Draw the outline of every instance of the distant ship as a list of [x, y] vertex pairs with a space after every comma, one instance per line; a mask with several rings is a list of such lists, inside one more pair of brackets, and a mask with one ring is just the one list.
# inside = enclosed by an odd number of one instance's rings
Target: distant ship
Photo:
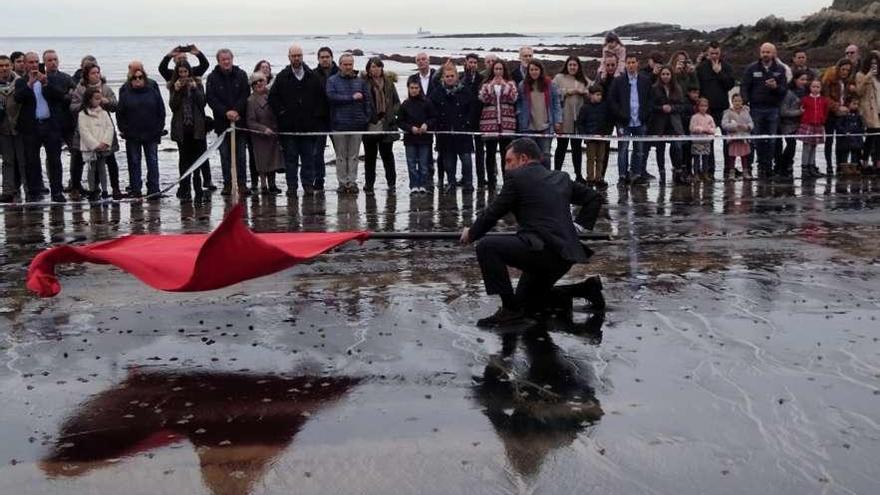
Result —
[[364, 34], [362, 29], [358, 29], [358, 31], [354, 32], [349, 32], [347, 33], [350, 37], [351, 36], [358, 38], [363, 36], [363, 34]]
[[425, 30], [421, 27], [419, 27], [417, 33], [417, 35], [430, 35], [431, 33], [431, 31]]

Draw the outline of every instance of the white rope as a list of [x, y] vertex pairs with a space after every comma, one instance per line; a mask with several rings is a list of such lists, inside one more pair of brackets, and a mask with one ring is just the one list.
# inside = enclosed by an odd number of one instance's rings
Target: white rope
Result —
[[[612, 142], [616, 141], [635, 142], [708, 142], [716, 140], [762, 140], [788, 138], [811, 139], [819, 138], [824, 139], [829, 136], [846, 137], [857, 137], [880, 136], [880, 132], [853, 134], [812, 134], [808, 135], [794, 134], [738, 135], [695, 136], [691, 135], [679, 135], [621, 136], [573, 134], [515, 133], [498, 133], [463, 131], [426, 131], [425, 134], [442, 136], [447, 135], [478, 136], [491, 139], [528, 137], [529, 138], [555, 138], [588, 140]], [[309, 132], [275, 132], [270, 135], [279, 136], [303, 137], [314, 136], [344, 136], [348, 135], [371, 136], [402, 136], [408, 134], [398, 130], [389, 131], [331, 131]], [[238, 126], [237, 130], [267, 136], [265, 132]]]
[[[209, 159], [211, 154], [217, 150], [231, 131], [231, 127], [218, 136], [217, 139], [208, 146], [206, 151], [199, 157], [195, 161], [177, 180], [159, 191], [155, 193], [135, 198], [125, 198], [117, 200], [109, 198], [94, 202], [91, 204], [130, 203], [143, 202], [151, 199], [155, 197], [159, 197], [177, 186], [191, 175], [202, 165]], [[8, 208], [17, 207], [63, 205], [67, 203], [47, 201], [40, 201], [36, 202], [28, 202], [0, 204], [0, 207], [4, 207]]]
[[[556, 138], [589, 140], [609, 142], [696, 142], [707, 143], [716, 140], [728, 141], [737, 140], [763, 140], [789, 138], [797, 138], [824, 139], [829, 136], [846, 137], [859, 137], [880, 136], [880, 132], [855, 134], [820, 134], [810, 135], [788, 134], [754, 135], [742, 136], [724, 135], [709, 137], [695, 137], [690, 135], [668, 136], [620, 136], [569, 134], [515, 133], [496, 133], [461, 131], [427, 131], [426, 134], [441, 136], [447, 135], [478, 136], [489, 139], [529, 137], [527, 138]], [[162, 195], [174, 188], [191, 175], [217, 150], [233, 129], [230, 127], [223, 132], [179, 179], [156, 193], [136, 198], [125, 198], [118, 200], [107, 198], [95, 203], [129, 203], [142, 202]], [[357, 135], [364, 136], [401, 136], [406, 134], [402, 131], [395, 130], [391, 131], [331, 131], [309, 132], [276, 132], [271, 135], [278, 136], [304, 137]], [[0, 204], [0, 207], [12, 207], [62, 205], [63, 203], [48, 201]], [[256, 134], [265, 135], [265, 132], [237, 126], [234, 130]]]

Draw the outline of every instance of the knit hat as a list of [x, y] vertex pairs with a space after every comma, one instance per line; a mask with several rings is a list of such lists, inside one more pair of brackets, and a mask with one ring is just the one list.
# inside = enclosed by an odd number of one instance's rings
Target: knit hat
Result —
[[258, 81], [263, 80], [261, 81], [266, 81], [267, 79], [266, 75], [262, 72], [258, 71], [251, 74], [249, 78], [249, 85], [252, 86]]

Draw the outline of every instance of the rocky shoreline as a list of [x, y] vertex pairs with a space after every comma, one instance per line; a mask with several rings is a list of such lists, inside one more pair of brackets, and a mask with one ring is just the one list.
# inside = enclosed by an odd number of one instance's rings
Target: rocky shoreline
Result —
[[[627, 44], [627, 51], [644, 60], [657, 51], [669, 59], [675, 52], [684, 51], [694, 57], [703, 50], [709, 41], [718, 41], [722, 46], [725, 59], [733, 65], [735, 73], [740, 74], [747, 65], [755, 61], [760, 44], [767, 41], [776, 43], [782, 61], [788, 61], [796, 50], [807, 51], [810, 66], [819, 69], [833, 66], [842, 56], [844, 47], [851, 43], [867, 48], [880, 45], [880, 1], [860, 0], [834, 0], [832, 5], [799, 21], [789, 21], [773, 16], [764, 17], [753, 26], [728, 27], [710, 31], [684, 28], [680, 25], [646, 22], [623, 25], [613, 30], [619, 37], [651, 42], [639, 44]], [[543, 59], [541, 55], [563, 56], [576, 55], [584, 60], [587, 73], [591, 78], [596, 72], [602, 52], [602, 44], [590, 43], [550, 46], [535, 45], [535, 56], [544, 63], [550, 74], [561, 71], [563, 61]], [[484, 51], [497, 52], [502, 59], [515, 61], [518, 54], [498, 48], [466, 48], [462, 51]], [[397, 54], [381, 54], [380, 58], [414, 65], [414, 57]], [[438, 65], [447, 61], [445, 57], [431, 57], [431, 65]], [[458, 64], [463, 63], [464, 57], [452, 58]], [[603, 37], [605, 33], [594, 33], [594, 37]], [[493, 36], [483, 35], [487, 39]]]

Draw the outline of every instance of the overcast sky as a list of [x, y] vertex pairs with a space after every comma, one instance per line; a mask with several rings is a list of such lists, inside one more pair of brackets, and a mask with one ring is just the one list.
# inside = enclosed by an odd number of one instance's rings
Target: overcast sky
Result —
[[724, 26], [750, 23], [771, 14], [795, 20], [831, 4], [831, 0], [785, 0], [774, 2], [763, 0], [621, 0], [399, 0], [359, 1], [349, 0], [147, 0], [136, 3], [102, 0], [52, 0], [48, 2], [10, 2], [3, 8], [4, 30], [0, 36], [155, 35], [287, 34], [336, 34], [362, 29], [368, 34], [397, 33], [412, 33], [420, 26], [435, 32], [578, 32], [591, 33], [631, 22], [650, 21], [670, 22], [690, 26]]

